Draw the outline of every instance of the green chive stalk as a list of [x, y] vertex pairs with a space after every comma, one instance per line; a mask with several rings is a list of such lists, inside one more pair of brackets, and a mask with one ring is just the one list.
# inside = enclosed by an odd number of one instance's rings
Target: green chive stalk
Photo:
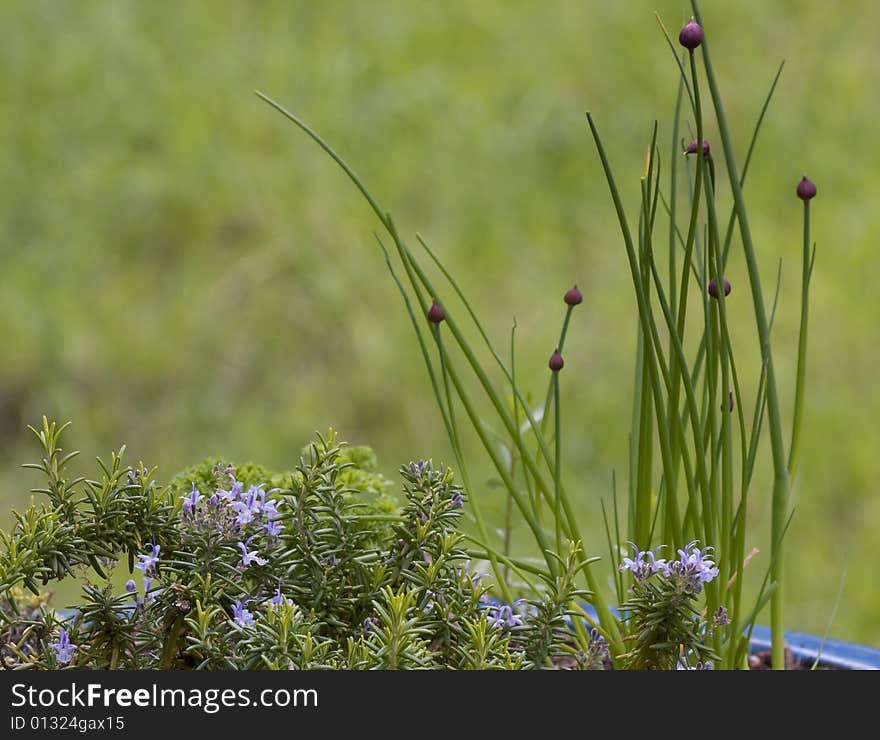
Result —
[[[736, 211], [752, 294], [759, 341], [766, 374], [766, 403], [774, 472], [772, 500], [771, 539], [772, 577], [775, 587], [771, 597], [771, 648], [773, 669], [784, 670], [785, 645], [783, 607], [784, 560], [782, 546], [782, 535], [788, 513], [790, 484], [783, 434], [778, 390], [772, 352], [771, 336], [764, 301], [759, 270], [737, 167], [723, 105], [711, 61], [708, 45], [704, 42], [702, 46], [704, 67], [714, 106]], [[691, 0], [695, 19], [702, 25], [697, 0]]]

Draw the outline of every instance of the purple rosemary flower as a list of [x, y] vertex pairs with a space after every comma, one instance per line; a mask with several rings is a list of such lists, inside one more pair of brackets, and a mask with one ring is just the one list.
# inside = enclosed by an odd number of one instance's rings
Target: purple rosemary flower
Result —
[[233, 486], [228, 490], [221, 489], [217, 491], [218, 498], [228, 501], [234, 501], [239, 499], [243, 491], [243, 483], [235, 479], [235, 478], [231, 473], [230, 476]]
[[471, 584], [476, 585], [485, 577], [485, 574], [477, 572], [470, 573], [471, 561], [467, 560], [461, 570], [461, 574], [462, 580], [470, 581]]
[[269, 606], [276, 607], [286, 605], [292, 605], [292, 600], [283, 596], [281, 592], [280, 586], [278, 586], [275, 591], [275, 595], [267, 602]]
[[661, 571], [664, 571], [666, 567], [666, 560], [656, 558], [656, 552], [664, 546], [662, 545], [653, 551], [640, 551], [633, 542], [628, 542], [634, 550], [634, 558], [623, 557], [621, 565], [618, 568], [620, 572], [631, 571], [635, 579], [639, 583], [643, 583], [651, 576]]
[[242, 567], [247, 567], [254, 562], [261, 566], [266, 564], [267, 560], [259, 556], [258, 551], [248, 551], [245, 542], [237, 542], [238, 546], [242, 553]]
[[521, 616], [515, 612], [511, 606], [506, 604], [499, 606], [491, 606], [487, 611], [487, 619], [492, 627], [507, 631], [524, 624]]
[[265, 494], [259, 486], [251, 486], [246, 495], [240, 500], [232, 502], [231, 507], [237, 514], [236, 522], [240, 527], [252, 521], [260, 512], [262, 505], [260, 498], [261, 493], [264, 498]]
[[707, 554], [715, 548], [708, 546], [702, 549], [695, 547], [698, 541], [694, 540], [678, 551], [679, 559], [670, 561], [665, 565], [664, 575], [671, 580], [677, 581], [683, 590], [688, 593], [699, 594], [703, 589], [703, 584], [709, 582], [719, 575], [719, 570]]
[[263, 527], [269, 537], [277, 537], [281, 532], [284, 528], [284, 524], [274, 519], [271, 519], [263, 525]]
[[705, 662], [699, 661], [693, 666], [689, 665], [684, 657], [681, 657], [676, 665], [676, 670], [697, 671], [714, 670], [714, 665], [712, 661], [707, 661]]
[[367, 633], [374, 632], [380, 623], [376, 617], [371, 616], [366, 618], [363, 623], [364, 632]]
[[67, 664], [72, 660], [73, 654], [77, 646], [69, 641], [69, 635], [67, 631], [61, 628], [58, 640], [50, 644], [51, 649], [55, 652], [56, 661], [62, 664]]
[[417, 461], [412, 461], [408, 464], [408, 468], [411, 475], [416, 478], [423, 478], [431, 475], [434, 471], [433, 460], [431, 459], [425, 460], [421, 459]]
[[148, 605], [153, 602], [159, 590], [152, 592], [153, 580], [151, 577], [145, 576], [143, 580], [144, 598], [143, 602]]
[[720, 627], [728, 625], [731, 621], [726, 608], [722, 604], [713, 615], [712, 622], [713, 627]]
[[451, 498], [451, 505], [453, 509], [461, 508], [463, 505], [463, 496], [460, 491], [456, 491]]
[[203, 497], [198, 491], [194, 481], [192, 484], [192, 489], [190, 493], [181, 497], [183, 501], [183, 506], [182, 510], [184, 514], [192, 515], [194, 512], [198, 503]]
[[133, 579], [129, 579], [125, 584], [125, 588], [128, 593], [134, 593], [138, 590], [135, 582]]
[[233, 604], [233, 619], [236, 624], [241, 627], [248, 627], [254, 625], [254, 615], [246, 608], [247, 601], [236, 600]]
[[147, 547], [151, 549], [151, 554], [147, 555], [142, 554], [138, 554], [139, 562], [135, 564], [135, 568], [142, 570], [146, 573], [150, 573], [154, 572], [158, 561], [160, 546], [148, 542]]
[[596, 628], [591, 629], [584, 661], [589, 668], [594, 669], [603, 669], [611, 666], [610, 649], [606, 640], [598, 631]]

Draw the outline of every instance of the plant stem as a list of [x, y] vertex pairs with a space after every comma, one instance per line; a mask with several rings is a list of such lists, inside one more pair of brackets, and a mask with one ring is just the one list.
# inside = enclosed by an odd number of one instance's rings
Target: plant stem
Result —
[[[747, 265], [762, 356], [766, 370], [766, 397], [774, 472], [772, 503], [771, 543], [773, 563], [771, 575], [775, 585], [771, 598], [771, 641], [772, 663], [774, 670], [784, 670], [783, 572], [782, 537], [788, 511], [789, 479], [782, 433], [782, 424], [772, 352], [770, 332], [761, 287], [760, 274], [726, 117], [712, 66], [708, 45], [705, 39], [702, 44], [704, 66], [712, 97], [721, 138]], [[696, 21], [702, 25], [697, 0], [690, 0]]]
[[800, 326], [798, 348], [798, 354], [792, 435], [789, 451], [788, 470], [789, 476], [793, 479], [796, 471], [798, 459], [801, 426], [802, 422], [806, 365], [809, 289], [813, 263], [810, 250], [810, 199], [804, 199], [802, 287]]

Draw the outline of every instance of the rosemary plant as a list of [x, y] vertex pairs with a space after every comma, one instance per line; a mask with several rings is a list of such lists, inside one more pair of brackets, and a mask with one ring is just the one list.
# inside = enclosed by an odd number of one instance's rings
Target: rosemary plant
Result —
[[[505, 606], [491, 600], [479, 574], [471, 565], [458, 524], [468, 499], [449, 469], [424, 460], [402, 467], [404, 504], [391, 506], [385, 479], [372, 470], [370, 451], [341, 445], [332, 431], [309, 446], [294, 471], [276, 475], [253, 465], [202, 464], [160, 487], [152, 469], [123, 466], [122, 449], [100, 466], [100, 479], [71, 478], [68, 467], [76, 453], [64, 454], [59, 441], [64, 428], [45, 420], [37, 435], [43, 448], [43, 461], [33, 466], [46, 477], [45, 500], [26, 509], [9, 533], [0, 532], [0, 661], [9, 669], [97, 668], [102, 669], [519, 669], [552, 667], [564, 658], [577, 662], [583, 649], [566, 628], [571, 603], [586, 596], [574, 585], [580, 561], [576, 551], [560, 561], [559, 574], [540, 599]], [[68, 576], [82, 582], [81, 598], [67, 610], [55, 610], [44, 587]], [[120, 586], [112, 573], [121, 569], [133, 576]]]

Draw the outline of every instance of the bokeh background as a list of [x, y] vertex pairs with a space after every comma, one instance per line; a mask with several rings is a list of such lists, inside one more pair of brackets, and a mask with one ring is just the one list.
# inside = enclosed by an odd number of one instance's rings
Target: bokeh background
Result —
[[[411, 458], [452, 459], [407, 318], [371, 234], [379, 224], [348, 182], [315, 146], [252, 94], [260, 88], [305, 117], [352, 162], [407, 235], [423, 234], [455, 273], [501, 348], [516, 316], [520, 382], [536, 396], [546, 387], [546, 361], [559, 329], [562, 293], [576, 281], [587, 297], [571, 328], [564, 377], [567, 474], [593, 554], [606, 553], [598, 503], [610, 495], [612, 469], [625, 489], [636, 313], [625, 255], [583, 112], [594, 112], [629, 204], [635, 207], [650, 123], [659, 118], [661, 140], [670, 144], [677, 72], [653, 11], [675, 32], [691, 13], [683, 0], [590, 1], [396, 0], [374, 3], [229, 1], [68, 3], [54, 0], [12, 0], [0, 4], [0, 173], [0, 338], [0, 497], [3, 523], [28, 502], [35, 475], [19, 467], [39, 452], [25, 428], [46, 415], [75, 422], [66, 442], [90, 460], [126, 442], [129, 460], [156, 464], [165, 478], [210, 454], [287, 469], [314, 432], [333, 425], [346, 440], [375, 447], [387, 475]], [[779, 61], [787, 60], [745, 191], [767, 293], [782, 258], [781, 300], [773, 338], [787, 421], [790, 417], [798, 315], [801, 208], [793, 189], [804, 172], [818, 184], [812, 231], [819, 250], [814, 275], [803, 457], [793, 495], [796, 512], [788, 540], [787, 627], [823, 633], [843, 585], [832, 636], [880, 645], [876, 534], [880, 529], [877, 339], [880, 146], [876, 145], [879, 6], [874, 2], [741, 1], [703, 4], [704, 20], [736, 145], [741, 153]], [[742, 374], [756, 372], [758, 355], [742, 257], [737, 247], [729, 271], [744, 317], [735, 324]], [[752, 494], [749, 544], [768, 552], [769, 479], [763, 466]], [[474, 460], [481, 496], [495, 516], [504, 508], [481, 457]]]

